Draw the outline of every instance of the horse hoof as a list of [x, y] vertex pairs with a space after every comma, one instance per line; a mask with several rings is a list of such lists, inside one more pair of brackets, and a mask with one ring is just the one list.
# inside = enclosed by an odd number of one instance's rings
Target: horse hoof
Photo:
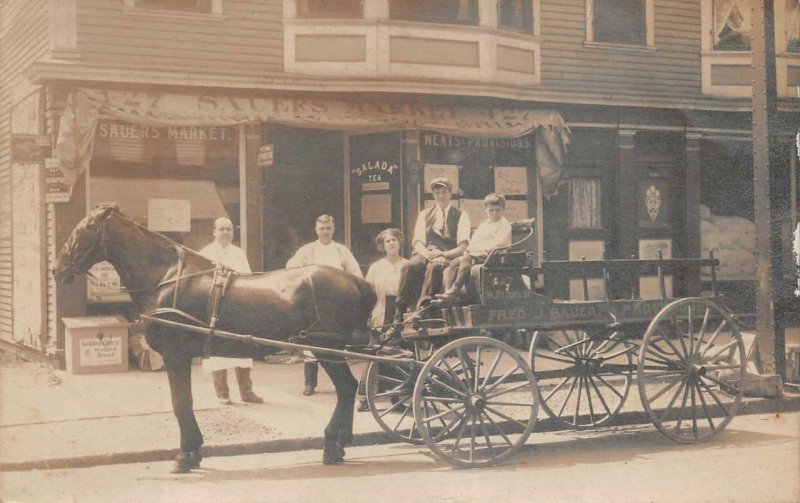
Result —
[[202, 460], [202, 455], [197, 451], [192, 451], [188, 453], [180, 452], [176, 458], [171, 473], [178, 474], [188, 473], [193, 469], [199, 468]]
[[325, 448], [323, 452], [323, 464], [328, 465], [339, 464], [344, 463], [344, 457], [345, 451], [342, 447], [337, 445], [337, 446], [329, 448]]

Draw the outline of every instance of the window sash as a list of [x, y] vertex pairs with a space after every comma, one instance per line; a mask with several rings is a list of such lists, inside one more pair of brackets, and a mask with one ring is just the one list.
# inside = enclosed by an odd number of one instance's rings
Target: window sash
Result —
[[571, 229], [602, 229], [601, 181], [599, 178], [583, 177], [571, 177], [569, 185], [569, 199], [570, 203], [569, 214], [569, 224]]
[[533, 0], [500, 0], [498, 4], [498, 21], [500, 29], [519, 31], [524, 33], [533, 34]]
[[647, 45], [646, 0], [593, 0], [592, 9], [592, 19], [593, 41], [597, 42], [633, 45]]
[[363, 16], [363, 0], [298, 0], [297, 5], [297, 13], [298, 17], [307, 18], [359, 18]]
[[478, 25], [478, 9], [477, 0], [389, 0], [390, 14], [390, 19], [405, 20], [451, 24]]
[[191, 12], [212, 13], [212, 0], [136, 0], [135, 6], [143, 8], [165, 10]]

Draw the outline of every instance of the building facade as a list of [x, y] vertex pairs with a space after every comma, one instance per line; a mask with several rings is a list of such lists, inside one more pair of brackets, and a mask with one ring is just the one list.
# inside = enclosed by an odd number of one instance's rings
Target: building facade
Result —
[[[0, 338], [54, 355], [64, 348], [61, 317], [114, 312], [135, 316], [113, 270], [100, 263], [93, 272], [101, 280], [56, 286], [49, 271], [57, 251], [87, 210], [102, 202], [116, 202], [127, 215], [196, 249], [208, 242], [214, 217], [231, 216], [254, 270], [281, 268], [297, 246], [312, 239], [315, 216], [328, 213], [336, 218], [336, 239], [347, 244], [365, 269], [377, 256], [371, 241], [380, 230], [393, 225], [409, 236], [418, 210], [431, 200], [425, 181], [444, 174], [456, 181], [458, 205], [480, 221], [482, 197], [491, 190], [507, 193], [511, 218], [537, 218], [536, 260], [647, 257], [698, 257], [713, 252], [721, 262], [719, 279], [739, 312], [754, 311], [755, 268], [749, 0], [337, 0], [6, 0], [0, 3], [0, 226]], [[795, 0], [775, 1], [780, 155], [788, 177], [780, 198], [786, 218], [776, 228], [787, 236], [797, 224], [796, 136], [800, 122], [800, 8]], [[50, 166], [12, 159], [12, 140], [33, 134], [50, 139]], [[667, 280], [672, 294], [699, 293], [708, 286], [699, 273]], [[564, 298], [581, 297], [581, 285], [564, 277], [555, 287]], [[654, 278], [640, 278], [639, 295], [657, 295]], [[603, 282], [590, 280], [589, 297], [602, 298]]]

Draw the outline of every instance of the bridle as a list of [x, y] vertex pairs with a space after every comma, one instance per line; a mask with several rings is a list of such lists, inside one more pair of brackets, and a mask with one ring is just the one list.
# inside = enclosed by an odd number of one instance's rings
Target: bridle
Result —
[[108, 257], [106, 238], [106, 224], [111, 215], [110, 213], [105, 215], [101, 222], [96, 222], [96, 230], [90, 230], [89, 224], [86, 225], [86, 232], [93, 233], [91, 245], [87, 247], [85, 252], [77, 259], [73, 259], [75, 243], [68, 250], [65, 259], [64, 276], [79, 274], [85, 275], [97, 280], [98, 278], [91, 273], [85, 264], [95, 251], [99, 244], [102, 248], [102, 260], [106, 261]]

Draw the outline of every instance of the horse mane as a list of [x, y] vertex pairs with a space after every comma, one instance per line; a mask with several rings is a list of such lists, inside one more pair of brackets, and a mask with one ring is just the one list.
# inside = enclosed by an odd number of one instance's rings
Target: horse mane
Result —
[[195, 257], [203, 260], [212, 265], [214, 262], [201, 254], [197, 251], [187, 247], [184, 245], [175, 241], [164, 235], [149, 229], [143, 225], [137, 222], [131, 217], [124, 215], [116, 204], [103, 204], [98, 206], [98, 209], [110, 209], [109, 217], [113, 214], [132, 225], [145, 234], [159, 240], [164, 248], [170, 248], [175, 250]]

